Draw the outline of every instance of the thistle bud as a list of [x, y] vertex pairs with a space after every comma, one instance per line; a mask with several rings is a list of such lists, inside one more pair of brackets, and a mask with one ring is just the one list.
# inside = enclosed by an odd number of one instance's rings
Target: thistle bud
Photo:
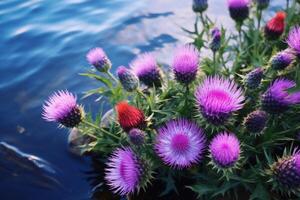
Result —
[[259, 133], [265, 128], [267, 120], [267, 116], [266, 112], [258, 110], [252, 112], [245, 118], [244, 125], [247, 131], [249, 131], [251, 133], [257, 134]]
[[246, 75], [245, 83], [247, 87], [251, 89], [255, 89], [255, 88], [259, 87], [259, 86], [264, 75], [263, 73], [263, 69], [261, 68], [257, 68], [253, 70]]
[[273, 69], [276, 70], [283, 70], [287, 68], [293, 61], [295, 59], [295, 55], [293, 53], [290, 49], [286, 49], [286, 50], [279, 52], [271, 58], [270, 64]]
[[203, 12], [208, 8], [208, 5], [207, 0], [193, 0], [193, 11], [196, 12], [202, 13]]
[[221, 32], [216, 26], [212, 31], [212, 39], [210, 45], [211, 50], [214, 52], [218, 51], [221, 45]]
[[130, 70], [123, 66], [119, 66], [121, 67], [118, 67], [117, 72], [118, 77], [123, 87], [126, 91], [131, 92], [137, 89], [138, 85], [139, 85], [139, 81], [137, 76]]
[[95, 67], [98, 71], [103, 72], [107, 72], [111, 67], [111, 63], [106, 54], [103, 50], [102, 48], [97, 48], [99, 47], [92, 49], [88, 52], [86, 56], [88, 63]]
[[145, 135], [144, 131], [143, 131], [139, 129], [133, 128], [135, 129], [131, 129], [128, 134], [130, 140], [134, 145], [139, 146], [143, 144], [145, 139]]

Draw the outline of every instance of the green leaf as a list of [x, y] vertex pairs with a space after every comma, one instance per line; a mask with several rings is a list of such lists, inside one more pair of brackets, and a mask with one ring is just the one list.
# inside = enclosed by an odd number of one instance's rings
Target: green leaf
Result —
[[250, 200], [269, 200], [270, 198], [269, 194], [265, 187], [262, 187], [264, 186], [261, 183], [257, 184], [257, 185], [254, 191], [251, 195], [249, 199]]
[[109, 79], [102, 76], [96, 75], [98, 74], [88, 73], [81, 73], [78, 75], [85, 76], [86, 76], [90, 78], [93, 78], [101, 82], [107, 86], [108, 88], [112, 88], [113, 84], [112, 83]]
[[86, 92], [85, 91], [85, 95], [82, 97], [83, 99], [95, 94], [101, 94], [107, 91], [107, 89], [101, 87], [99, 88], [93, 89]]
[[215, 185], [203, 184], [197, 184], [199, 185], [189, 186], [187, 188], [191, 189], [191, 190], [199, 195], [199, 197], [204, 196], [202, 195], [206, 195], [215, 191], [218, 189]]

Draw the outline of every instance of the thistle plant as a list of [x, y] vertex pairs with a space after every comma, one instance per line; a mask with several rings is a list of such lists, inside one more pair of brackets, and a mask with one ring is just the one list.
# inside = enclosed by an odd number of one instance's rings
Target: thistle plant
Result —
[[[109, 107], [104, 107], [100, 113], [85, 109], [79, 104], [75, 95], [67, 91], [59, 91], [51, 95], [44, 103], [42, 116], [46, 121], [57, 122], [61, 128], [76, 128], [80, 134], [89, 138], [81, 147], [82, 152], [91, 152], [98, 157], [105, 166], [103, 180], [113, 193], [133, 199], [142, 199], [145, 194], [157, 199], [164, 195], [168, 199], [178, 191], [190, 192], [199, 199], [259, 199], [263, 200], [298, 199], [300, 195], [299, 151], [281, 154], [283, 149], [293, 149], [299, 145], [300, 83], [299, 69], [300, 47], [300, 29], [297, 25], [300, 19], [300, 5], [296, 2], [279, 12], [271, 19], [266, 18], [261, 11], [269, 5], [269, 1], [256, 0], [254, 4], [247, 0], [228, 0], [229, 16], [236, 22], [239, 35], [234, 31], [229, 31], [221, 25], [219, 30], [209, 16], [204, 17], [203, 12], [207, 9], [208, 1], [193, 1], [193, 8], [197, 15], [195, 31], [184, 30], [194, 41], [190, 44], [183, 44], [174, 50], [175, 54], [169, 55], [168, 67], [163, 67], [154, 56], [153, 51], [137, 55], [134, 60], [119, 67], [116, 71], [116, 76], [109, 70], [115, 68], [102, 48], [91, 49], [86, 56], [88, 63], [93, 68], [81, 74], [98, 82], [100, 86], [86, 92], [83, 97], [95, 98], [97, 103], [109, 104]], [[206, 49], [212, 51], [213, 55], [201, 54]], [[202, 30], [198, 29], [198, 23], [202, 23]], [[197, 21], [200, 14], [201, 22]]]

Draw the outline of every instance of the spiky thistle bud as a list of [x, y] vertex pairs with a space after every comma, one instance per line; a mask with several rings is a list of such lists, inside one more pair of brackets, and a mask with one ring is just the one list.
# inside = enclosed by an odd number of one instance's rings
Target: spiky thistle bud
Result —
[[128, 134], [130, 140], [134, 145], [139, 146], [143, 144], [145, 139], [145, 132], [139, 129], [133, 128], [135, 129], [131, 129]]
[[249, 114], [248, 115], [245, 119], [244, 121], [244, 125], [247, 131], [254, 134], [258, 134], [261, 133], [264, 128], [265, 128], [267, 120], [267, 113], [263, 111], [257, 110], [258, 111], [254, 111]]
[[276, 162], [271, 165], [271, 174], [278, 185], [280, 190], [282, 190], [286, 192], [295, 191], [300, 189], [300, 155], [299, 151], [297, 151], [292, 155], [288, 155], [284, 156], [281, 158]]
[[218, 51], [220, 49], [221, 43], [221, 32], [216, 26], [212, 31], [212, 39], [210, 45], [211, 50], [214, 52]]
[[250, 89], [254, 89], [258, 87], [259, 87], [259, 86], [264, 75], [263, 70], [263, 69], [259, 67], [260, 68], [257, 68], [249, 72], [246, 76], [245, 82], [246, 86]]
[[237, 22], [238, 23], [242, 23], [247, 17], [248, 19], [249, 13], [249, 0], [228, 0], [229, 13], [230, 13], [231, 18]]
[[193, 7], [192, 7], [194, 12], [198, 12], [201, 13], [205, 11], [208, 7], [208, 5], [207, 0], [193, 0]]
[[111, 67], [111, 63], [106, 54], [102, 48], [96, 47], [98, 48], [94, 48], [89, 51], [86, 56], [88, 63], [95, 67], [98, 71], [103, 72], [107, 72]]
[[295, 56], [291, 49], [287, 49], [282, 51], [276, 54], [271, 58], [270, 63], [271, 67], [275, 70], [283, 70], [287, 68], [293, 61], [295, 58]]
[[261, 10], [265, 9], [269, 6], [270, 0], [256, 0], [257, 8]]
[[126, 91], [131, 92], [137, 89], [139, 84], [139, 81], [137, 76], [130, 70], [123, 66], [119, 66], [117, 70], [117, 74], [120, 81], [123, 87]]
[[279, 38], [282, 34], [284, 31], [285, 25], [284, 20], [285, 22], [286, 13], [281, 11], [276, 13], [275, 17], [268, 21], [264, 29], [266, 38], [273, 40], [275, 40]]

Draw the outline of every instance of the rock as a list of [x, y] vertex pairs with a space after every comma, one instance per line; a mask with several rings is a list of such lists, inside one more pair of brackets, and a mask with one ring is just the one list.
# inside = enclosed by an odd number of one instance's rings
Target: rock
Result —
[[94, 140], [94, 139], [90, 137], [87, 135], [82, 135], [78, 129], [76, 128], [72, 128], [70, 132], [68, 137], [68, 141], [69, 151], [73, 154], [77, 156], [80, 156], [85, 155], [84, 147]]
[[116, 121], [116, 117], [115, 113], [113, 109], [108, 110], [104, 115], [103, 115], [100, 123], [99, 126], [103, 128], [109, 128], [109, 127], [112, 123], [112, 122]]

